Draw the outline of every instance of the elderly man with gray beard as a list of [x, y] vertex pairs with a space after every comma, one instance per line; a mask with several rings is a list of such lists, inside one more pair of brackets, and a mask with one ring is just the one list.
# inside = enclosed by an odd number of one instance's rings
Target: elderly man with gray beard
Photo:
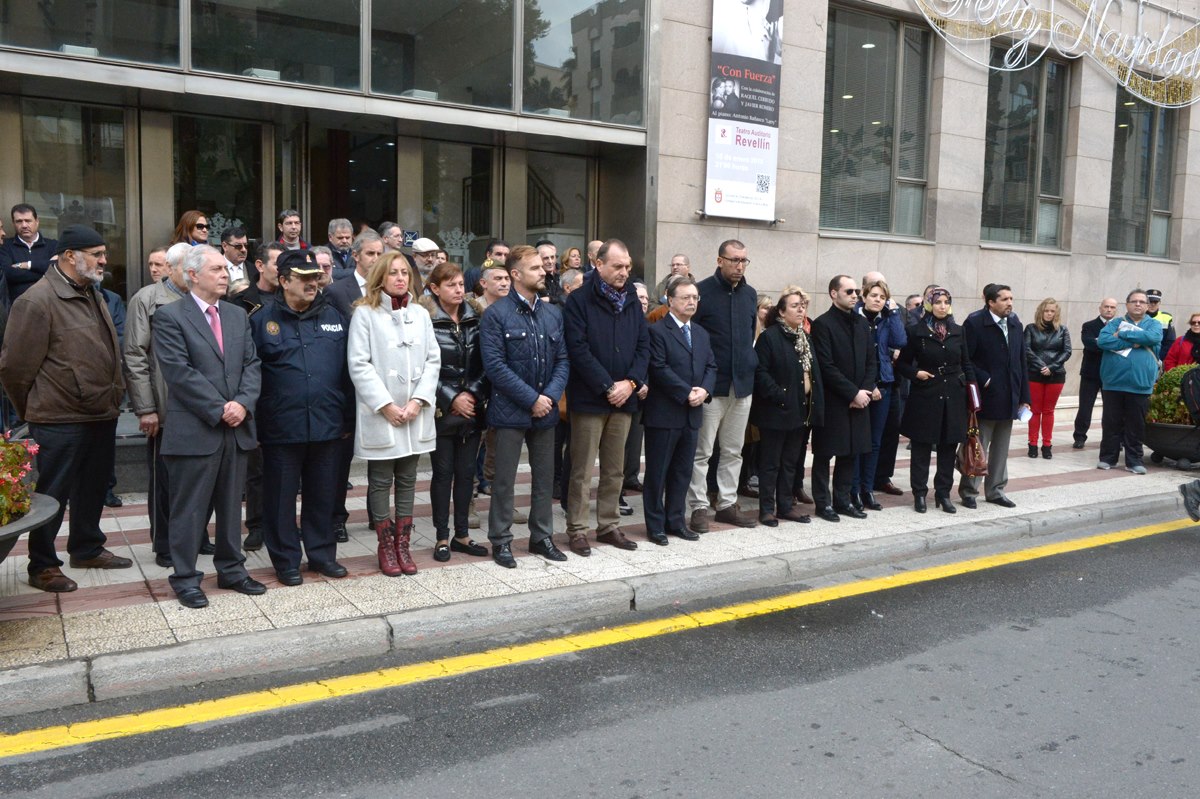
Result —
[[61, 572], [62, 562], [55, 553], [55, 539], [69, 503], [70, 517], [67, 547], [71, 568], [119, 569], [132, 567], [132, 561], [108, 551], [99, 523], [113, 458], [115, 429], [124, 390], [117, 333], [100, 291], [107, 255], [105, 240], [93, 229], [84, 225], [69, 225], [62, 231], [57, 248], [58, 261], [50, 265], [45, 277], [14, 302], [0, 359], [0, 379], [19, 416], [29, 422], [31, 436], [38, 443], [36, 492], [54, 497], [61, 504], [55, 517], [29, 533], [29, 585], [48, 592], [76, 591], [77, 583]]

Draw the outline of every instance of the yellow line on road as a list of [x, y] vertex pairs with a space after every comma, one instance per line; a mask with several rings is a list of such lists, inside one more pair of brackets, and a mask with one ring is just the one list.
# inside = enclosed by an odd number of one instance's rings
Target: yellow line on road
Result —
[[435, 660], [175, 706], [70, 724], [0, 735], [0, 758], [29, 754], [265, 712], [460, 675], [725, 623], [832, 601], [1147, 537], [1189, 527], [1189, 522], [1173, 521], [962, 561], [696, 612]]

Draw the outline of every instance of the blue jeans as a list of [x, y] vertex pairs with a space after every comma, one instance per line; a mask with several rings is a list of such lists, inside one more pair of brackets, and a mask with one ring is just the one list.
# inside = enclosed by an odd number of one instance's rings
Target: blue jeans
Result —
[[871, 428], [872, 452], [861, 456], [856, 457], [852, 493], [856, 494], [874, 491], [876, 470], [879, 460], [882, 439], [890, 408], [893, 385], [880, 385], [879, 389], [881, 393], [881, 398], [870, 403], [869, 409]]

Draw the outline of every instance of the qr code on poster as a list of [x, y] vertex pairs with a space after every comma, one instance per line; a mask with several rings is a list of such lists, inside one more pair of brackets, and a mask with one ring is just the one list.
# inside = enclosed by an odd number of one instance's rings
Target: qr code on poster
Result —
[[764, 174], [758, 174], [756, 180], [757, 193], [769, 193], [771, 186], [771, 176]]

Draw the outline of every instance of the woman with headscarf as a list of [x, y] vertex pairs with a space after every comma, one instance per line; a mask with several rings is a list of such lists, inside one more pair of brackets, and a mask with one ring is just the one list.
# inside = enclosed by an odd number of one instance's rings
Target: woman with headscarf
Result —
[[968, 417], [967, 385], [975, 380], [973, 367], [967, 355], [963, 329], [953, 320], [950, 293], [942, 287], [933, 287], [925, 295], [922, 314], [916, 323], [906, 328], [907, 341], [894, 365], [895, 371], [911, 381], [911, 389], [899, 430], [911, 440], [910, 478], [915, 511], [925, 513], [931, 455], [936, 450], [937, 464], [934, 482], [935, 502], [945, 513], [955, 513], [956, 509], [950, 498], [957, 447], [966, 440]]
[[1179, 336], [1171, 346], [1165, 359], [1163, 367], [1165, 373], [1178, 366], [1196, 363], [1200, 364], [1200, 313], [1193, 313], [1189, 319], [1187, 332], [1183, 336]]
[[754, 345], [758, 361], [750, 420], [759, 428], [758, 457], [760, 523], [770, 527], [778, 526], [778, 519], [807, 523], [811, 519], [794, 505], [793, 488], [796, 468], [803, 462], [808, 429], [823, 422], [822, 384], [810, 337], [804, 328], [808, 298], [800, 286], [787, 286], [781, 291], [779, 299], [767, 315], [764, 329]]

